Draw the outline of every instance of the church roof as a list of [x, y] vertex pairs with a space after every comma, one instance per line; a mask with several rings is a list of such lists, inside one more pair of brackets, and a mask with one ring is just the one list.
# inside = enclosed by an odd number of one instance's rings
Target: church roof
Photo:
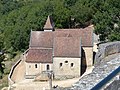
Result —
[[59, 57], [81, 57], [81, 41], [80, 37], [55, 37], [54, 42], [54, 46], [53, 50], [54, 52], [54, 56]]
[[31, 31], [30, 42], [30, 43], [29, 47], [31, 48], [36, 47], [34, 48], [38, 47], [41, 48], [39, 47], [49, 48], [53, 48], [53, 42], [55, 37], [69, 37], [67, 36], [72, 37], [78, 37], [80, 38], [81, 36], [81, 45], [84, 46], [93, 46], [93, 29], [90, 27], [86, 27], [88, 28], [80, 29], [55, 29], [55, 31], [53, 32], [36, 31]]
[[82, 29], [56, 29], [56, 31], [54, 33], [54, 37], [65, 37], [69, 35], [69, 36], [74, 37], [81, 37], [81, 45], [84, 46], [93, 46], [93, 27], [90, 26]]
[[[45, 63], [49, 62], [53, 62], [51, 60], [52, 54], [53, 52], [53, 56], [64, 57], [81, 57], [81, 46], [86, 47], [92, 47], [93, 45], [93, 27], [89, 26], [89, 27], [81, 29], [55, 29], [55, 31], [53, 32], [36, 31], [31, 31], [30, 43], [29, 48], [28, 54], [26, 62], [47, 62]], [[43, 61], [42, 59], [43, 57]]]
[[30, 44], [29, 48], [30, 47], [31, 48], [35, 48], [40, 47], [38, 48], [42, 47], [47, 48], [52, 48], [53, 46], [53, 33], [51, 32], [37, 31], [31, 31]]
[[52, 49], [29, 49], [26, 59], [26, 62], [32, 63], [30, 62], [34, 63], [32, 62], [37, 63], [52, 63], [53, 62], [52, 57]]
[[54, 27], [54, 24], [52, 19], [51, 16], [48, 16], [47, 20], [44, 26], [44, 30], [51, 30], [52, 29], [53, 31]]

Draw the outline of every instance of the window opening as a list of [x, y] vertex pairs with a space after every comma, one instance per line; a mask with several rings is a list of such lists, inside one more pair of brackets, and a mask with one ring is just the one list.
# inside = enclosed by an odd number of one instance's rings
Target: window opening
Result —
[[68, 62], [69, 61], [65, 61], [66, 65]]
[[75, 66], [73, 65], [75, 64], [71, 63], [71, 67]]
[[60, 67], [62, 67], [62, 63], [60, 63]]
[[47, 66], [47, 70], [51, 69], [50, 68], [48, 64]]
[[37, 64], [35, 64], [35, 68], [37, 68]]

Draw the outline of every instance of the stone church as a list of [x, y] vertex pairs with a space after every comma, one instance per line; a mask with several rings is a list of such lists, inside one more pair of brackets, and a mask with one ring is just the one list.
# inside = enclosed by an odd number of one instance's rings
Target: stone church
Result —
[[82, 75], [86, 68], [93, 65], [93, 26], [89, 26], [85, 28], [67, 29], [56, 29], [54, 26], [54, 24], [50, 16], [48, 16], [47, 20], [44, 26], [44, 31], [31, 31], [29, 47], [29, 49], [26, 55], [26, 59], [25, 62], [26, 66], [26, 70], [25, 77], [28, 78], [35, 78], [36, 76], [37, 75], [45, 71], [52, 71], [54, 75], [54, 78], [58, 79], [64, 77], [68, 78], [79, 77]]

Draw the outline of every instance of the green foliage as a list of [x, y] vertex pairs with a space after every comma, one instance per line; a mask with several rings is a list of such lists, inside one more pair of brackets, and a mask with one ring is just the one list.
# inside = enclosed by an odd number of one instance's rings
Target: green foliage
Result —
[[[120, 28], [120, 0], [0, 0], [0, 18], [1, 16], [0, 23], [0, 35], [2, 35], [2, 37], [0, 40], [0, 49], [1, 51], [3, 47], [3, 45], [6, 50], [14, 55], [14, 52], [19, 51], [23, 51], [28, 48], [29, 38], [31, 29], [34, 30], [43, 30], [43, 27], [45, 23], [46, 19], [48, 15], [52, 15], [55, 25], [56, 28], [69, 28], [71, 27], [76, 28], [85, 27], [91, 24], [95, 24], [95, 33], [99, 34], [100, 36], [100, 40], [103, 41], [109, 41], [120, 40], [119, 36], [120, 36], [118, 32]], [[117, 26], [118, 24], [118, 28], [114, 27], [116, 23]], [[74, 19], [74, 21], [71, 20]]]
[[[71, 13], [73, 18], [74, 17], [76, 19], [76, 23], [79, 25], [81, 26], [79, 27], [85, 27], [89, 25], [90, 23], [91, 25], [91, 20], [93, 16], [93, 9], [92, 9], [90, 5], [89, 7], [89, 2], [88, 2], [84, 0], [78, 0], [78, 2], [76, 2], [74, 6], [71, 8]], [[88, 1], [89, 1], [90, 0], [88, 0]]]
[[96, 1], [94, 4], [95, 5], [94, 8], [96, 12], [93, 19], [93, 24], [94, 22], [96, 29], [95, 27], [95, 32], [100, 35], [100, 40], [103, 41], [113, 41], [120, 40], [118, 32], [116, 34], [116, 27], [113, 26], [116, 24], [119, 26], [117, 28], [119, 32], [120, 26], [120, 16], [119, 18], [120, 14], [120, 0], [104, 0], [101, 2], [97, 0]]
[[0, 80], [2, 78], [4, 71], [4, 70], [5, 64], [4, 66], [3, 62], [5, 58], [4, 54], [0, 54]]
[[5, 56], [3, 50], [4, 46], [3, 43], [4, 43], [3, 39], [3, 35], [0, 31], [0, 77], [1, 79], [4, 71], [2, 70], [4, 70], [4, 66], [3, 62], [5, 58]]

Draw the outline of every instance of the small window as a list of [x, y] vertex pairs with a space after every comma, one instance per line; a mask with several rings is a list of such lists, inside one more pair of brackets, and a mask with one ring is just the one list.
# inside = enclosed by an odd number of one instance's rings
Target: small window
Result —
[[60, 67], [62, 67], [62, 63], [60, 63]]
[[37, 68], [37, 64], [35, 64], [35, 68]]
[[66, 65], [68, 62], [69, 61], [65, 61]]
[[71, 63], [71, 67], [75, 66], [73, 65], [75, 64]]
[[51, 69], [50, 68], [48, 64], [47, 66], [47, 70]]

